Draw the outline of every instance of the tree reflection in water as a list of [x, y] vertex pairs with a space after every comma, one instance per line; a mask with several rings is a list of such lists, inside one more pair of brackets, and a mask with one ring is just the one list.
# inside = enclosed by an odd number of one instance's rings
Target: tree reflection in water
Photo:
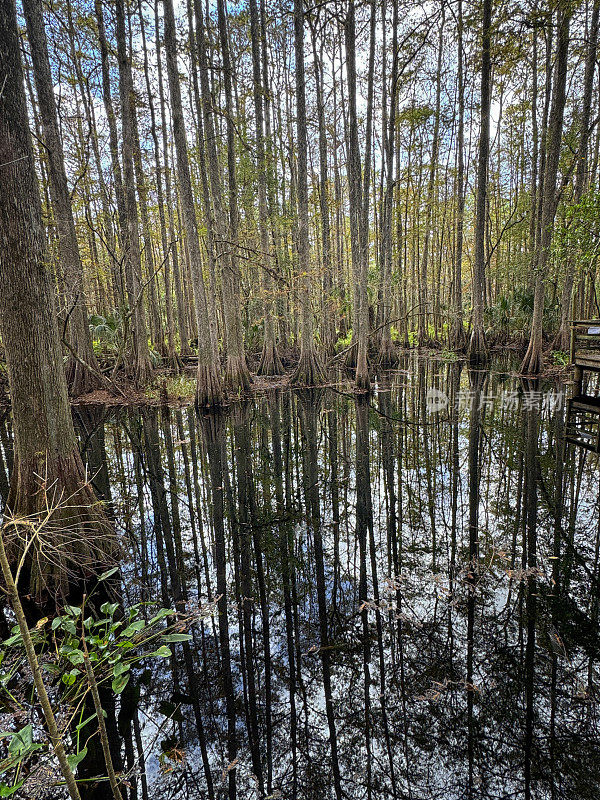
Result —
[[[145, 765], [146, 776], [133, 781], [132, 797], [246, 798], [275, 797], [308, 800], [327, 798], [559, 798], [583, 800], [600, 797], [600, 758], [598, 754], [598, 579], [600, 527], [597, 456], [564, 443], [564, 410], [501, 403], [501, 392], [526, 390], [501, 374], [471, 372], [460, 365], [426, 363], [381, 379], [368, 401], [334, 391], [270, 394], [220, 416], [197, 417], [192, 411], [145, 409], [114, 414], [97, 410], [78, 415], [81, 440], [91, 470], [130, 546], [122, 592], [128, 605], [145, 599], [184, 606], [216, 600], [216, 613], [195, 630], [193, 642], [174, 645], [173, 659], [138, 671], [127, 724], [119, 725], [125, 766]], [[447, 408], [429, 414], [426, 392], [434, 386], [451, 398]], [[0, 492], [10, 460], [9, 434], [4, 430]]]

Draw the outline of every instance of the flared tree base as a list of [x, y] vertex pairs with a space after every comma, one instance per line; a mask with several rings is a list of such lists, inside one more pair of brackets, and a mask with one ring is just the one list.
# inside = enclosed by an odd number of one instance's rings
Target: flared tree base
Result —
[[128, 372], [134, 383], [137, 388], [143, 388], [149, 384], [153, 376], [153, 365], [149, 358], [140, 354], [133, 354], [133, 362]]
[[305, 386], [309, 387], [323, 385], [326, 381], [326, 376], [325, 371], [315, 351], [311, 349], [307, 352], [302, 350], [299, 362], [291, 378], [292, 384], [299, 386]]
[[274, 376], [283, 375], [285, 371], [276, 347], [274, 343], [269, 343], [265, 342], [263, 348], [257, 374], [261, 376]]
[[197, 380], [195, 406], [197, 410], [206, 410], [221, 407], [224, 403], [224, 397], [223, 388], [215, 365], [201, 365], [199, 362], [197, 372]]
[[67, 598], [108, 567], [117, 563], [120, 551], [115, 533], [102, 504], [96, 497], [78, 451], [50, 460], [50, 455], [29, 463], [15, 463], [5, 514], [3, 534], [10, 561], [18, 562], [24, 554], [24, 573], [28, 576], [30, 594], [38, 601], [57, 595]]
[[344, 359], [344, 367], [349, 370], [355, 369], [357, 364], [357, 354], [358, 348], [357, 343], [354, 338], [350, 346], [346, 352]]
[[570, 332], [568, 327], [568, 323], [561, 322], [561, 325], [552, 343], [552, 350], [557, 350], [565, 352], [568, 352], [570, 347]]
[[453, 351], [459, 353], [464, 353], [467, 349], [467, 343], [466, 334], [462, 323], [457, 324], [452, 326], [449, 338], [449, 348]]
[[368, 371], [360, 370], [362, 371], [357, 370], [355, 377], [355, 387], [357, 391], [363, 393], [367, 393], [371, 391], [371, 384], [369, 376]]
[[541, 342], [536, 339], [532, 339], [530, 342], [524, 358], [520, 368], [521, 375], [537, 375], [541, 371], [542, 365], [542, 347]]
[[379, 348], [378, 361], [379, 366], [384, 369], [391, 369], [397, 366], [399, 362], [398, 354], [391, 339], [386, 335], [382, 340]]
[[167, 353], [165, 357], [170, 369], [176, 374], [179, 374], [183, 369], [183, 363], [179, 355], [174, 350]]
[[102, 387], [102, 377], [80, 361], [74, 357], [70, 357], [65, 368], [66, 379], [70, 397], [78, 397], [96, 390]]
[[474, 330], [472, 332], [467, 352], [469, 363], [473, 366], [483, 366], [489, 361], [489, 355], [485, 338], [483, 331]]
[[245, 358], [243, 355], [240, 357], [227, 357], [226, 367], [225, 382], [228, 391], [235, 395], [239, 395], [247, 392], [251, 389], [252, 379]]
[[371, 388], [368, 366], [368, 361], [366, 353], [366, 349], [359, 349], [359, 351], [355, 375], [355, 387], [358, 392], [362, 393], [366, 393], [370, 392]]

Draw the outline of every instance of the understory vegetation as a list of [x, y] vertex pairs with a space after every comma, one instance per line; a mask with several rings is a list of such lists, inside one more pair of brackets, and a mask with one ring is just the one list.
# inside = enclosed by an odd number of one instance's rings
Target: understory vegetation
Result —
[[[0, 416], [0, 592], [0, 694], [14, 721], [1, 735], [0, 797], [33, 795], [36, 781], [75, 800], [149, 800], [148, 777], [185, 761], [179, 744], [194, 736], [195, 769], [180, 768], [171, 797], [334, 798], [443, 796], [448, 765], [431, 778], [428, 755], [449, 743], [469, 765], [454, 796], [474, 798], [485, 782], [474, 766], [486, 745], [475, 680], [488, 672], [488, 652], [474, 661], [474, 629], [480, 625], [481, 554], [498, 501], [479, 496], [500, 474], [507, 518], [497, 522], [523, 575], [503, 608], [510, 614], [496, 645], [505, 653], [510, 621], [527, 679], [504, 697], [526, 698], [524, 735], [510, 739], [511, 765], [524, 761], [524, 797], [534, 797], [535, 769], [549, 774], [549, 797], [560, 793], [556, 764], [562, 733], [554, 719], [576, 719], [557, 681], [560, 637], [553, 645], [550, 705], [535, 701], [538, 487], [551, 511], [540, 535], [554, 533], [551, 598], [569, 592], [570, 566], [562, 589], [561, 539], [568, 519], [568, 559], [573, 558], [578, 503], [595, 508], [581, 488], [584, 462], [568, 467], [568, 445], [600, 453], [599, 398], [586, 396], [589, 370], [599, 369], [600, 154], [598, 40], [600, 0], [230, 0], [0, 0], [0, 377], [4, 416]], [[447, 558], [448, 594], [435, 595], [434, 620], [442, 620], [447, 640], [427, 622], [427, 640], [407, 659], [402, 550], [416, 528], [424, 535], [417, 555], [432, 553], [432, 586]], [[428, 696], [420, 653], [431, 647], [453, 662], [439, 673], [467, 698], [453, 701], [453, 730], [433, 746], [410, 713]], [[135, 693], [146, 680], [163, 689], [159, 712], [172, 725], [159, 759], [147, 771], [143, 763], [153, 720], [140, 724]], [[563, 390], [542, 394], [537, 378], [559, 376], [572, 359], [571, 330], [586, 347], [575, 367], [569, 419], [563, 418]], [[114, 438], [119, 475], [110, 480], [105, 438], [105, 409], [121, 405], [128, 445]], [[510, 460], [499, 461], [487, 414], [503, 401], [498, 419], [509, 419]], [[492, 354], [506, 354], [496, 388], [522, 381], [507, 397], [485, 395]], [[550, 753], [536, 765], [535, 725], [548, 718]], [[371, 477], [371, 443], [380, 437], [381, 478]], [[466, 630], [465, 670], [456, 666], [455, 644]], [[380, 607], [379, 585], [393, 589], [396, 606]], [[586, 576], [597, 586], [599, 541]], [[597, 627], [597, 601], [584, 600], [591, 627]], [[436, 371], [425, 383], [426, 365], [413, 350], [429, 355]], [[555, 600], [547, 603], [554, 631], [560, 626]], [[344, 665], [360, 654], [360, 671], [352, 676]], [[591, 654], [586, 701], [595, 695]], [[272, 746], [285, 728], [280, 763]], [[418, 675], [407, 701], [405, 676]], [[436, 508], [448, 478], [448, 504]], [[263, 467], [255, 470], [254, 435]], [[493, 597], [493, 629], [501, 602]], [[336, 653], [340, 631], [348, 650]], [[132, 587], [142, 600], [127, 603]]]
[[171, 0], [104, 5], [90, 0], [25, 0], [17, 9], [28, 118], [32, 133], [47, 263], [58, 298], [57, 321], [72, 396], [111, 386], [124, 376], [143, 389], [157, 367], [179, 370], [197, 365], [197, 401], [204, 406], [219, 405], [228, 392], [237, 395], [250, 389], [252, 376], [290, 373], [296, 384], [322, 382], [332, 357], [353, 371], [357, 388], [368, 389], [370, 368], [395, 365], [397, 347], [444, 347], [481, 362], [491, 347], [511, 342], [525, 353], [521, 371], [532, 375], [541, 369], [543, 351], [569, 350], [569, 318], [599, 316], [595, 279], [600, 242], [599, 138], [594, 111], [599, 95], [597, 71], [598, 3], [470, 3], [443, 0], [425, 9], [399, 1], [310, 4], [259, 0], [205, 7], [197, 0], [175, 8]]

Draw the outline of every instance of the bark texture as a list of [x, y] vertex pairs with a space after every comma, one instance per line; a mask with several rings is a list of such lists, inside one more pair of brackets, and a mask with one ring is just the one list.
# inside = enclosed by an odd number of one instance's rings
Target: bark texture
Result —
[[311, 304], [311, 288], [309, 243], [307, 149], [306, 94], [304, 56], [304, 19], [303, 0], [294, 0], [294, 25], [297, 137], [297, 193], [298, 215], [297, 240], [297, 266], [300, 283], [301, 323], [301, 349], [299, 363], [292, 377], [292, 383], [312, 386], [325, 382], [324, 370], [316, 352], [314, 341], [314, 322]]
[[[40, 517], [53, 509], [44, 528], [43, 547], [38, 543], [30, 549], [26, 563], [31, 593], [39, 597], [47, 590], [67, 590], [69, 574], [92, 572], [111, 550], [114, 544], [104, 512], [87, 480], [73, 429], [55, 311], [55, 299], [50, 271], [47, 263], [39, 191], [28, 124], [15, 11], [13, 3], [0, 3], [0, 74], [8, 76], [0, 96], [0, 165], [2, 188], [0, 195], [0, 291], [3, 301], [0, 305], [0, 332], [7, 360], [14, 432], [14, 459], [6, 515], [14, 521], [29, 517], [29, 522], [38, 524]], [[31, 533], [31, 525], [9, 525], [8, 551], [16, 559], [22, 551], [24, 538]]]
[[483, 5], [482, 36], [481, 95], [480, 104], [480, 130], [478, 152], [476, 208], [472, 301], [473, 302], [472, 329], [468, 352], [471, 363], [475, 364], [485, 362], [487, 355], [483, 316], [484, 304], [485, 262], [485, 241], [490, 123], [491, 93], [491, 34], [492, 0], [484, 0]]
[[24, 0], [23, 5], [32, 59], [34, 76], [48, 166], [54, 222], [57, 230], [59, 245], [60, 266], [65, 286], [65, 298], [68, 306], [60, 311], [61, 322], [65, 323], [69, 350], [66, 368], [67, 380], [71, 393], [75, 396], [94, 390], [102, 383], [93, 349], [88, 319], [83, 272], [66, 174], [63, 148], [59, 128], [53, 81], [48, 52], [48, 44], [44, 24], [42, 0]]

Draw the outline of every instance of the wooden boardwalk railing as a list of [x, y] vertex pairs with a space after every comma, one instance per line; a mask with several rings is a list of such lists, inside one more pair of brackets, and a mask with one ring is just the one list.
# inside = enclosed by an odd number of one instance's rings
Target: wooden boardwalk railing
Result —
[[574, 396], [582, 395], [582, 386], [584, 370], [600, 371], [600, 319], [573, 319], [571, 323], [571, 336], [570, 359], [574, 372]]

